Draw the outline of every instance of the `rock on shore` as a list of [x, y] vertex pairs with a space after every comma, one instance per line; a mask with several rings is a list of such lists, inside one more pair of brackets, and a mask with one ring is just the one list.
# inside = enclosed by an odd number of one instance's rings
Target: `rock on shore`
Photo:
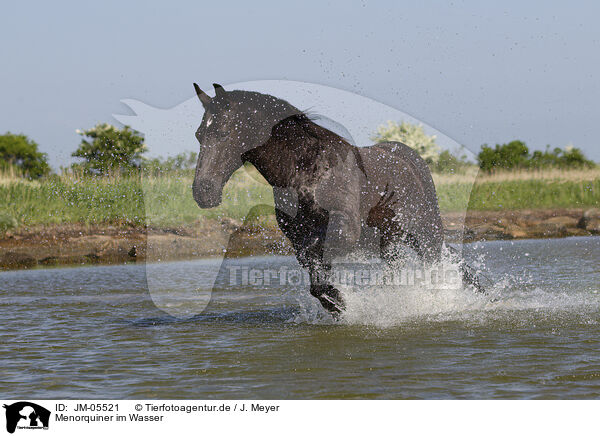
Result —
[[[293, 254], [289, 243], [276, 226], [251, 226], [226, 218], [221, 220], [205, 220], [195, 225], [178, 228], [125, 228], [110, 226], [63, 225], [39, 228], [23, 228], [0, 236], [0, 269], [17, 269], [41, 266], [87, 264], [110, 264], [145, 261], [163, 261], [222, 256], [235, 257], [252, 255]], [[489, 211], [469, 211], [465, 214], [449, 213], [443, 216], [447, 240], [454, 242], [469, 242], [485, 240], [540, 238], [551, 238], [575, 236], [600, 235], [600, 209], [557, 209], [551, 210]]]
[[464, 229], [463, 241], [468, 242], [483, 240], [517, 239], [554, 238], [573, 236], [587, 236], [600, 234], [600, 209], [554, 209], [550, 210], [487, 211], [468, 211], [464, 220], [464, 228], [454, 214], [448, 214], [443, 217], [445, 227], [447, 232], [452, 230], [452, 221], [459, 222], [459, 228]]

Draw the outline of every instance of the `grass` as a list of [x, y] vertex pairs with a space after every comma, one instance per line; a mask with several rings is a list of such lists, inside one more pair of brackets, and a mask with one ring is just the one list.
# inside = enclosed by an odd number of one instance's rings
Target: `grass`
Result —
[[468, 209], [473, 210], [508, 210], [562, 208], [583, 208], [600, 206], [600, 168], [564, 171], [555, 169], [520, 171], [508, 171], [489, 174], [483, 172], [460, 175], [434, 175], [440, 204], [442, 211], [462, 210], [456, 206], [466, 203], [468, 197]]
[[[259, 212], [255, 209], [252, 213], [260, 215], [272, 210], [272, 190], [254, 169], [237, 171], [224, 189], [222, 204], [217, 208], [206, 210], [199, 209], [191, 197], [192, 175], [132, 176], [119, 176], [91, 178], [74, 175], [53, 176], [39, 181], [28, 181], [13, 173], [0, 173], [0, 232], [16, 227], [59, 224], [101, 224], [166, 227], [183, 225], [201, 221], [205, 218], [223, 218], [244, 219], [256, 204], [268, 205]], [[529, 171], [498, 173], [490, 175], [473, 172], [459, 175], [434, 175], [441, 211], [461, 211], [467, 206], [474, 210], [526, 209], [545, 208], [583, 208], [600, 206], [600, 168], [581, 171]]]
[[192, 198], [191, 188], [193, 180], [193, 175], [175, 177], [170, 175], [155, 177], [143, 177], [140, 182], [144, 195], [145, 209], [149, 225], [165, 226], [184, 224], [200, 220], [204, 217], [211, 218], [229, 217], [238, 220], [243, 220], [247, 215], [253, 206], [263, 204], [273, 206], [273, 200], [272, 189], [256, 170], [248, 171], [241, 169], [236, 172], [225, 186], [221, 205], [212, 209], [200, 209]]
[[171, 174], [157, 177], [137, 176], [114, 176], [94, 178], [68, 174], [50, 177], [40, 181], [31, 181], [5, 174], [0, 174], [0, 231], [15, 227], [74, 223], [87, 224], [106, 224], [138, 226], [146, 224], [158, 227], [169, 227], [201, 221], [204, 217], [213, 218], [227, 217], [235, 219], [244, 219], [253, 206], [259, 204], [273, 205], [272, 189], [256, 171], [251, 175], [241, 169], [234, 174], [224, 190], [222, 204], [216, 208], [205, 210], [198, 208], [191, 195], [192, 175], [181, 175]]

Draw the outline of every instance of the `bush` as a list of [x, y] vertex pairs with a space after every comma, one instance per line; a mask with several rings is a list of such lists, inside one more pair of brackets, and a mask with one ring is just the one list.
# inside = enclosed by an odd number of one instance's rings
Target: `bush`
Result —
[[17, 220], [13, 217], [7, 214], [4, 214], [0, 213], [0, 233], [4, 233], [18, 226]]
[[145, 151], [142, 135], [126, 126], [122, 129], [108, 124], [99, 124], [93, 128], [85, 131], [76, 131], [84, 138], [78, 148], [71, 156], [84, 159], [84, 162], [75, 164], [71, 167], [75, 170], [81, 169], [86, 174], [100, 175], [114, 173], [127, 173], [140, 168], [142, 161], [142, 155]]
[[416, 150], [423, 159], [429, 164], [436, 163], [440, 155], [440, 149], [436, 142], [436, 135], [427, 135], [424, 131], [422, 125], [413, 125], [404, 121], [399, 124], [392, 121], [388, 121], [387, 125], [383, 125], [379, 126], [376, 133], [370, 138], [374, 141], [379, 142], [394, 141], [401, 142]]
[[467, 159], [464, 154], [456, 155], [447, 150], [442, 151], [437, 144], [435, 135], [428, 135], [425, 133], [422, 125], [415, 125], [405, 122], [397, 123], [392, 121], [388, 121], [387, 125], [382, 125], [378, 127], [376, 134], [371, 137], [372, 140], [378, 142], [397, 141], [405, 144], [416, 150], [419, 154], [428, 164], [432, 172], [441, 173], [452, 173], [463, 172], [468, 166], [472, 165]]
[[439, 173], [450, 173], [448, 174], [464, 173], [468, 167], [474, 167], [474, 164], [468, 161], [466, 155], [462, 154], [460, 155], [456, 155], [447, 150], [443, 150], [439, 155], [437, 162], [430, 164], [430, 168], [432, 172]]
[[143, 159], [143, 171], [147, 174], [157, 175], [173, 173], [187, 173], [194, 170], [198, 158], [198, 154], [194, 152], [186, 152], [175, 155], [177, 156], [166, 158], [159, 158]]
[[561, 168], [568, 169], [585, 167], [590, 168], [595, 166], [594, 162], [586, 159], [581, 150], [572, 146], [567, 146], [564, 150], [560, 148], [555, 148], [551, 152], [548, 145], [545, 151], [535, 151], [531, 155], [527, 146], [523, 141], [516, 140], [505, 144], [497, 144], [493, 149], [486, 144], [482, 145], [480, 153], [478, 155], [478, 161], [481, 169], [488, 172], [491, 172], [497, 169], [503, 169], [507, 170], [533, 168], [537, 169], [548, 168]]
[[535, 151], [531, 158], [531, 167], [536, 168], [554, 167], [557, 168], [591, 168], [595, 166], [594, 162], [586, 158], [581, 150], [568, 144], [564, 150], [556, 148], [550, 152], [550, 146], [547, 147], [545, 152]]
[[530, 157], [528, 148], [524, 142], [516, 140], [507, 144], [497, 145], [493, 149], [486, 144], [482, 145], [478, 158], [479, 165], [481, 169], [490, 172], [498, 168], [505, 169], [525, 168], [529, 166], [529, 161]]
[[30, 178], [37, 178], [46, 175], [50, 172], [50, 168], [47, 162], [47, 155], [38, 151], [38, 144], [23, 134], [12, 134], [8, 131], [5, 135], [0, 135], [0, 169], [5, 170], [16, 169], [15, 173], [23, 175]]

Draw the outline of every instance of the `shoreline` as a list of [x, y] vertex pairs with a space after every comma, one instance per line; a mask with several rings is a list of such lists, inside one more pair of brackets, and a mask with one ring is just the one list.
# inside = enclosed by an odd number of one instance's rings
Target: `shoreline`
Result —
[[[276, 226], [249, 226], [229, 218], [218, 220], [205, 220], [194, 225], [173, 228], [131, 227], [108, 225], [65, 224], [50, 226], [17, 229], [0, 236], [0, 270], [12, 270], [61, 265], [66, 266], [103, 264], [107, 265], [151, 261], [170, 261], [217, 257], [240, 257], [254, 255], [292, 255], [293, 251], [289, 243]], [[442, 215], [447, 241], [454, 242], [554, 238], [600, 235], [600, 209], [533, 209], [508, 211], [467, 211], [466, 216], [462, 213], [447, 213]]]

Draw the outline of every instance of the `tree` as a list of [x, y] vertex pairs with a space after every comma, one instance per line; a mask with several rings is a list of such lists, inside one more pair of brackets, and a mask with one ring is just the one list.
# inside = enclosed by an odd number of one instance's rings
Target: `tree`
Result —
[[184, 174], [194, 170], [197, 160], [198, 154], [195, 152], [189, 151], [180, 153], [175, 156], [166, 158], [159, 157], [151, 158], [143, 158], [143, 170], [145, 173], [155, 175], [179, 173]]
[[591, 168], [595, 166], [594, 162], [586, 158], [581, 150], [571, 145], [567, 145], [564, 150], [556, 149], [554, 151], [557, 157], [557, 166], [565, 168], [585, 168], [583, 167]]
[[99, 175], [117, 172], [129, 172], [140, 168], [142, 161], [142, 155], [145, 151], [144, 140], [140, 134], [127, 126], [121, 129], [109, 124], [97, 124], [94, 128], [84, 131], [76, 131], [84, 138], [76, 151], [72, 153], [73, 157], [83, 158], [85, 162], [73, 165], [76, 168], [81, 166], [86, 173]]
[[594, 162], [586, 158], [580, 149], [576, 148], [571, 145], [566, 146], [564, 150], [558, 147], [551, 150], [549, 144], [544, 151], [534, 151], [531, 155], [525, 143], [516, 139], [506, 144], [498, 144], [493, 148], [483, 144], [478, 155], [478, 161], [481, 169], [486, 171], [491, 172], [497, 169], [506, 169], [504, 170], [531, 168], [537, 169], [548, 168], [590, 168], [595, 166]]
[[491, 148], [486, 144], [482, 145], [481, 150], [477, 157], [481, 169], [490, 172], [496, 169], [504, 169], [527, 168], [530, 164], [530, 159], [529, 150], [526, 144], [518, 139], [505, 144], [496, 144], [495, 148]]
[[0, 169], [17, 168], [18, 172], [29, 178], [37, 178], [46, 175], [50, 172], [50, 168], [47, 162], [47, 154], [38, 151], [38, 144], [23, 134], [13, 134], [9, 132], [0, 136]]
[[375, 135], [370, 138], [375, 142], [396, 141], [401, 142], [416, 150], [423, 159], [429, 164], [437, 162], [440, 154], [440, 148], [436, 143], [436, 135], [428, 135], [425, 133], [422, 125], [414, 125], [403, 121], [399, 124], [396, 122], [388, 121], [387, 125], [383, 125], [379, 126]]
[[464, 173], [467, 168], [474, 167], [474, 164], [468, 160], [465, 154], [456, 155], [447, 150], [443, 150], [439, 155], [438, 160], [434, 164], [430, 164], [431, 171], [437, 173], [448, 173], [453, 174], [460, 173]]

